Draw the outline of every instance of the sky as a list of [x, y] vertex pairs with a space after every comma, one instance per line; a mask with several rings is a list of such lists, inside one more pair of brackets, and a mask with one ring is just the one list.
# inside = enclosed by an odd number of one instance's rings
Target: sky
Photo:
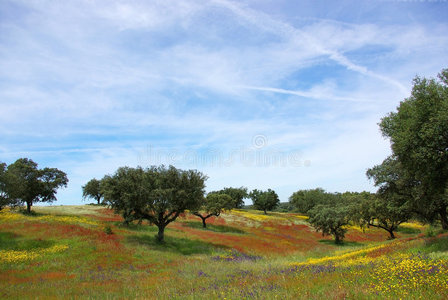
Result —
[[70, 181], [68, 187], [58, 192], [56, 205], [83, 204], [81, 186], [93, 178], [99, 179], [122, 166], [172, 165], [182, 169], [196, 169], [207, 175], [207, 191], [244, 186], [253, 189], [274, 189], [284, 203], [294, 191], [321, 187], [331, 192], [376, 190], [364, 173], [390, 155], [390, 144], [379, 132], [378, 122], [409, 96], [414, 76], [434, 77], [448, 65], [448, 1], [367, 1], [220, 0], [210, 1], [154, 0], [150, 1], [82, 0], [76, 1], [0, 0], [0, 161], [9, 164], [22, 157], [29, 157], [42, 167], [55, 167], [66, 172]]

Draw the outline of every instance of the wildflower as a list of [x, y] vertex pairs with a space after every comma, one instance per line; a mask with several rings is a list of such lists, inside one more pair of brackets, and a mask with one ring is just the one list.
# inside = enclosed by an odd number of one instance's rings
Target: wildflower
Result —
[[20, 262], [33, 260], [43, 255], [47, 254], [51, 254], [60, 252], [65, 251], [69, 247], [66, 245], [56, 245], [49, 248], [37, 251], [38, 250], [10, 250], [0, 251], [0, 262], [12, 263], [16, 263]]

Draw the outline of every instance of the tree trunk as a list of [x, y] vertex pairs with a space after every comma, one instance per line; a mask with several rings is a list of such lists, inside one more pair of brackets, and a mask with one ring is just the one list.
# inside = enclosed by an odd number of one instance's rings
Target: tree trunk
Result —
[[446, 230], [448, 229], [448, 223], [446, 207], [444, 207], [440, 210], [439, 211], [441, 222], [442, 227], [445, 231]]
[[204, 216], [197, 212], [194, 212], [193, 215], [200, 217], [202, 221], [203, 228], [206, 228], [206, 219], [212, 215], [210, 214], [208, 215], [204, 217]]
[[265, 208], [264, 210], [264, 214], [267, 215], [267, 212]]
[[386, 230], [389, 232], [390, 236], [389, 238], [391, 239], [391, 240], [396, 238], [393, 232], [393, 230]]
[[340, 244], [341, 242], [340, 238], [338, 234], [335, 234], [335, 244]]
[[100, 206], [100, 203], [101, 197], [97, 197], [98, 206], [99, 204]]
[[31, 211], [32, 202], [28, 201], [26, 202], [27, 204], [27, 212], [30, 213]]
[[164, 242], [164, 232], [165, 226], [163, 225], [159, 225], [161, 226], [158, 226], [159, 231], [158, 232], [157, 238], [158, 242], [162, 242], [160, 243]]

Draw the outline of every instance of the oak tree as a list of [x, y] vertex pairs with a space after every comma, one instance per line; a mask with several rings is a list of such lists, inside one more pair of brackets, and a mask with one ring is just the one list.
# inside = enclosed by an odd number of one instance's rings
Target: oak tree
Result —
[[329, 204], [333, 200], [334, 196], [321, 188], [317, 188], [313, 189], [305, 190], [300, 190], [293, 193], [289, 198], [289, 202], [296, 207], [299, 212], [306, 214], [310, 210], [316, 206], [320, 204]]
[[205, 197], [203, 205], [201, 207], [200, 211], [193, 212], [194, 215], [200, 217], [203, 224], [203, 228], [206, 228], [206, 220], [211, 217], [214, 216], [218, 217], [224, 210], [231, 210], [234, 206], [233, 199], [229, 195], [225, 194], [221, 194], [217, 192], [211, 192]]
[[272, 210], [279, 205], [280, 201], [278, 196], [274, 190], [268, 189], [267, 191], [263, 191], [255, 189], [248, 195], [253, 200], [253, 204], [256, 209], [263, 210], [265, 215], [268, 211]]
[[322, 236], [330, 235], [334, 236], [336, 245], [342, 243], [345, 236], [347, 229], [344, 227], [349, 224], [350, 220], [350, 210], [348, 206], [344, 206], [340, 205], [336, 206], [330, 205], [317, 205], [312, 209], [308, 212], [309, 216], [308, 222], [318, 231], [322, 232]]
[[243, 208], [244, 204], [244, 199], [249, 197], [248, 196], [248, 192], [246, 187], [233, 188], [231, 187], [227, 187], [223, 189], [216, 193], [229, 195], [232, 198], [233, 202], [233, 207], [231, 208], [236, 208], [240, 209]]
[[448, 185], [448, 69], [444, 69], [438, 76], [438, 79], [430, 79], [415, 77], [410, 97], [401, 102], [396, 111], [390, 113], [381, 120], [380, 127], [384, 136], [390, 139], [393, 155], [405, 171], [408, 177], [413, 179], [416, 183], [411, 200], [414, 208], [423, 216], [430, 216], [437, 214], [444, 229], [448, 229], [448, 219], [447, 215], [448, 201], [447, 191]]
[[65, 187], [67, 186], [68, 180], [65, 173], [55, 168], [50, 168], [38, 169], [38, 164], [32, 160], [27, 158], [21, 158], [16, 161], [7, 167], [6, 175], [7, 177], [7, 185], [6, 189], [9, 197], [22, 203], [26, 203], [28, 214], [31, 210], [31, 206], [37, 202], [52, 202], [57, 200], [56, 195], [58, 188]]
[[105, 200], [118, 212], [124, 213], [129, 220], [144, 219], [148, 220], [151, 224], [155, 224], [158, 228], [157, 240], [163, 243], [165, 227], [176, 219], [187, 210], [197, 211], [203, 202], [206, 176], [195, 170], [181, 170], [171, 166], [167, 168], [164, 166], [154, 166], [149, 168], [144, 169], [140, 167], [135, 168], [123, 167], [118, 169], [114, 174], [105, 177], [103, 186], [104, 196]]
[[1, 210], [6, 206], [9, 204], [9, 198], [7, 194], [6, 187], [7, 187], [6, 178], [6, 168], [8, 166], [4, 163], [0, 163], [0, 210]]
[[83, 197], [84, 199], [89, 198], [95, 199], [96, 200], [98, 205], [101, 204], [101, 201], [103, 197], [103, 193], [101, 189], [101, 181], [94, 178], [93, 178], [83, 186], [82, 187]]

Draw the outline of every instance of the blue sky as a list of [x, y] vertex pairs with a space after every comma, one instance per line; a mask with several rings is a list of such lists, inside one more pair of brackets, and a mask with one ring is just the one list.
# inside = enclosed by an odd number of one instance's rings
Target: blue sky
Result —
[[42, 167], [56, 167], [67, 172], [70, 182], [68, 188], [59, 191], [57, 204], [81, 204], [81, 185], [93, 178], [100, 178], [122, 166], [172, 164], [180, 168], [197, 169], [208, 175], [207, 191], [230, 186], [246, 186], [250, 189], [275, 189], [283, 202], [296, 190], [320, 187], [333, 192], [375, 190], [364, 174], [366, 169], [381, 162], [390, 152], [388, 141], [382, 138], [377, 125], [381, 117], [393, 110], [409, 94], [415, 75], [434, 77], [443, 68], [448, 67], [448, 1], [227, 1], [112, 1], [39, 1], [1, 0], [0, 5], [0, 160], [9, 164], [21, 157], [33, 158]]

